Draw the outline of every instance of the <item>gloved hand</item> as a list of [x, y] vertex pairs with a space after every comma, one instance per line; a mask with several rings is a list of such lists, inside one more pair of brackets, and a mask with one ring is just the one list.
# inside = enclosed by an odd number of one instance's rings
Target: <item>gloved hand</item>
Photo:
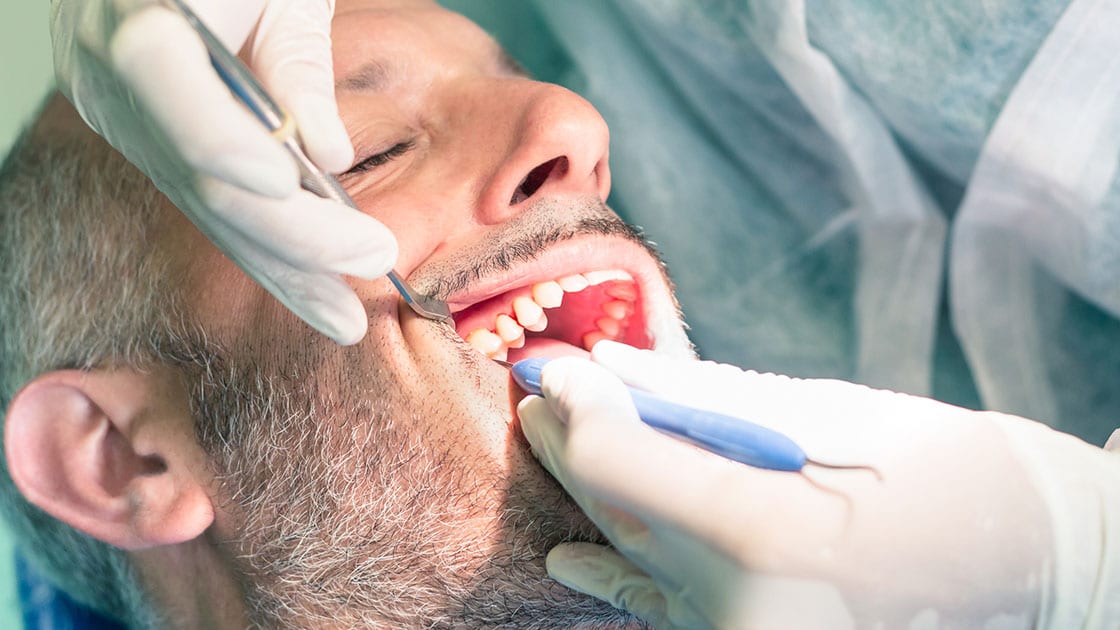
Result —
[[[341, 274], [371, 279], [384, 275], [396, 261], [397, 247], [391, 232], [373, 218], [300, 189], [296, 164], [253, 116], [233, 97], [211, 66], [204, 45], [184, 19], [155, 0], [52, 0], [51, 31], [58, 84], [88, 123], [155, 183], [223, 252], [303, 320], [342, 344], [355, 343], [364, 336], [368, 322], [363, 306]], [[189, 5], [230, 50], [238, 51], [279, 104], [293, 116], [309, 156], [324, 170], [338, 172], [350, 166], [354, 152], [338, 114], [334, 94], [329, 32], [334, 0], [187, 0]]]
[[[1120, 461], [1112, 454], [1028, 420], [990, 412], [976, 412], [925, 399], [832, 380], [800, 380], [705, 362], [673, 360], [603, 341], [594, 348], [591, 362], [570, 358], [553, 360], [542, 372], [543, 398], [529, 397], [518, 406], [523, 429], [537, 456], [614, 544], [614, 549], [581, 542], [553, 548], [546, 561], [549, 574], [560, 582], [635, 613], [660, 628], [830, 628], [874, 627], [1027, 628], [1118, 627], [1120, 618], [1117, 541], [1120, 537]], [[659, 433], [641, 423], [616, 373], [629, 384], [678, 402], [751, 419], [789, 435], [817, 462], [874, 467], [874, 471], [807, 466], [801, 474], [760, 470], [726, 460]]]

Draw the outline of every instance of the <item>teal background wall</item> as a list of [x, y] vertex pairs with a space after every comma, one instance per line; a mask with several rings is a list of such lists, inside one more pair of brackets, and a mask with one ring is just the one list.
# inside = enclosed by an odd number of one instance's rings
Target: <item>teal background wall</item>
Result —
[[[49, 2], [45, 0], [13, 0], [5, 3], [0, 11], [0, 154], [5, 154], [48, 90], [53, 81], [48, 25]], [[0, 527], [0, 628], [13, 629], [21, 627], [16, 596], [12, 560], [12, 541], [6, 529]]]
[[48, 25], [49, 3], [44, 0], [17, 0], [6, 3], [0, 14], [0, 152], [5, 154], [21, 128], [27, 121], [53, 81]]

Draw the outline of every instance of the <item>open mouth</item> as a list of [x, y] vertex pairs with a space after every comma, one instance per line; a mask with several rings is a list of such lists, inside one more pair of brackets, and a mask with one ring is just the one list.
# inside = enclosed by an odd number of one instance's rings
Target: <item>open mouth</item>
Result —
[[515, 362], [530, 356], [559, 356], [585, 353], [601, 340], [608, 339], [641, 348], [649, 348], [651, 344], [647, 330], [640, 287], [630, 273], [615, 268], [570, 274], [513, 288], [463, 308], [453, 314], [457, 333], [469, 344], [487, 357]]

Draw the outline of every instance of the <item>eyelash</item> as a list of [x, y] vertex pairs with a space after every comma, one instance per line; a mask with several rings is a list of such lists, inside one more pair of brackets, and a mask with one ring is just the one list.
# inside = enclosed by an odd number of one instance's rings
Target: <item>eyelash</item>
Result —
[[346, 171], [344, 175], [352, 175], [367, 172], [385, 164], [402, 155], [414, 147], [414, 143], [411, 139], [397, 144], [385, 151], [365, 158]]

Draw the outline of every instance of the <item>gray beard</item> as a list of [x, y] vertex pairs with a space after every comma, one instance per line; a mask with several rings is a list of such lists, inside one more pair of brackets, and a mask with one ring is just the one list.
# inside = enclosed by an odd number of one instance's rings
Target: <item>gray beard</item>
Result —
[[[553, 480], [496, 478], [446, 444], [418, 432], [425, 410], [410, 409], [412, 417], [399, 417], [409, 401], [394, 400], [395, 389], [384, 375], [334, 371], [346, 375], [328, 384], [319, 380], [328, 351], [303, 350], [279, 360], [252, 360], [253, 350], [238, 350], [239, 363], [211, 356], [192, 376], [192, 401], [199, 441], [207, 451], [229, 504], [221, 506], [241, 524], [236, 539], [220, 541], [240, 570], [251, 626], [259, 628], [387, 627], [476, 628], [480, 627], [567, 628], [643, 627], [633, 617], [595, 599], [574, 592], [548, 578], [544, 566], [545, 553], [558, 542], [577, 540], [603, 542], [601, 534], [576, 514], [575, 505]], [[309, 339], [302, 348], [324, 347]]]

